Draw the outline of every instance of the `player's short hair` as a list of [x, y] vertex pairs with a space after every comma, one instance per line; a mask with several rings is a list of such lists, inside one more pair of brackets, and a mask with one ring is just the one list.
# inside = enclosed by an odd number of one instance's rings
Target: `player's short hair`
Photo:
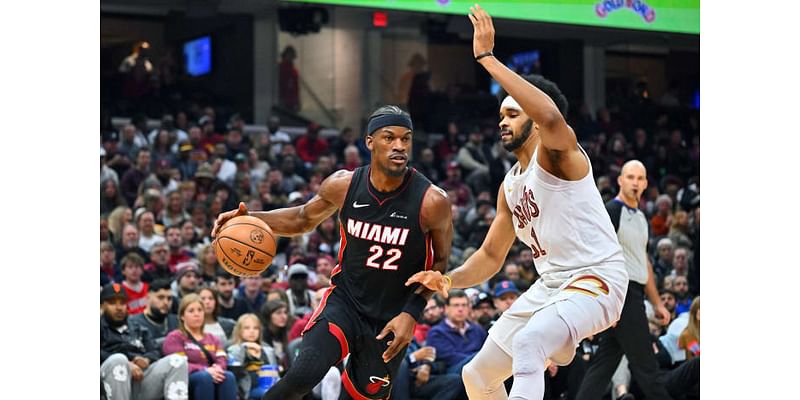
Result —
[[[369, 126], [370, 122], [375, 119], [381, 116], [388, 115], [395, 115], [410, 119], [411, 119], [410, 114], [403, 110], [399, 107], [394, 105], [385, 105], [378, 108], [368, 117], [367, 122], [367, 126]], [[366, 133], [368, 135], [374, 133], [368, 130]]]
[[[547, 79], [540, 75], [534, 74], [529, 75], [524, 75], [521, 77], [548, 95], [554, 102], [564, 118], [566, 118], [568, 110], [568, 101], [565, 95], [562, 93], [557, 84]], [[502, 87], [498, 93], [498, 98], [501, 103], [508, 94]]]

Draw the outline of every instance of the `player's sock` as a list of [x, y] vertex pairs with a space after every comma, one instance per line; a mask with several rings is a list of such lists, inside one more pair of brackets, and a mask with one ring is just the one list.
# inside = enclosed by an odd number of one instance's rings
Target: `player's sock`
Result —
[[544, 395], [544, 373], [548, 357], [564, 348], [573, 344], [569, 327], [559, 315], [555, 306], [548, 306], [534, 314], [525, 326], [514, 337], [512, 345], [514, 382], [509, 395], [509, 400], [541, 400]]
[[462, 368], [462, 376], [469, 399], [500, 400], [504, 400], [508, 397], [504, 386], [504, 382], [511, 374], [511, 357], [496, 344], [493, 339], [487, 338], [483, 346], [473, 359]]

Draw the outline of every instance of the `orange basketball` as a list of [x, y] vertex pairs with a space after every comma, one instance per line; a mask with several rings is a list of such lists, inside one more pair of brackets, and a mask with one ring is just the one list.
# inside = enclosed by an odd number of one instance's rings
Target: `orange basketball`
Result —
[[213, 244], [218, 261], [225, 270], [234, 275], [241, 276], [256, 276], [269, 267], [276, 252], [276, 240], [271, 229], [265, 222], [258, 218], [250, 216], [239, 216], [231, 219], [224, 224], [218, 234]]

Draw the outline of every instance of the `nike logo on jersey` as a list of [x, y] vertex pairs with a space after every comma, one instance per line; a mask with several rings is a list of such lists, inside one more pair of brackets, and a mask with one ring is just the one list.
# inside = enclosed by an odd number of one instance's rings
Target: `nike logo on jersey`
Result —
[[357, 201], [354, 201], [353, 206], [353, 208], [359, 208], [368, 207], [370, 205], [369, 203], [365, 204], [358, 204]]
[[407, 219], [407, 217], [406, 215], [402, 215], [398, 214], [395, 212], [393, 212], [390, 216], [390, 217], [403, 219]]

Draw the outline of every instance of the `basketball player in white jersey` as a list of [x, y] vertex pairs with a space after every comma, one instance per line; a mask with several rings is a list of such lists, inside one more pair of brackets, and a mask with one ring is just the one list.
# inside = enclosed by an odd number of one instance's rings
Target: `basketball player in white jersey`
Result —
[[[480, 284], [499, 271], [515, 238], [531, 247], [540, 278], [507, 310], [489, 331], [490, 339], [461, 372], [470, 399], [542, 399], [544, 391], [544, 372], [549, 360], [559, 365], [569, 364], [581, 339], [607, 329], [619, 319], [628, 282], [622, 250], [594, 180], [588, 156], [578, 144], [574, 132], [564, 119], [566, 100], [555, 84], [541, 77], [524, 79], [509, 69], [492, 55], [494, 30], [490, 16], [476, 4], [470, 16], [475, 30], [473, 46], [476, 59], [507, 92], [500, 109], [500, 140], [506, 149], [513, 152], [519, 161], [511, 168], [498, 192], [497, 214], [481, 247], [459, 267], [445, 275], [431, 271], [417, 273], [406, 283], [419, 282], [445, 296], [450, 288], [465, 288]], [[513, 373], [514, 381], [511, 391], [507, 396], [503, 383]]]

